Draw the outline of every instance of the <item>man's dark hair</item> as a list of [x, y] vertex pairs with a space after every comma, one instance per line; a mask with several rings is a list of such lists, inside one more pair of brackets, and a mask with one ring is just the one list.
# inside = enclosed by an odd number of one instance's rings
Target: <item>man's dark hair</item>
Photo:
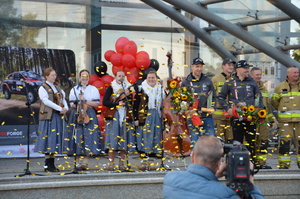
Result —
[[252, 67], [250, 71], [251, 74], [252, 72], [258, 70], [262, 70], [260, 68], [256, 67]]

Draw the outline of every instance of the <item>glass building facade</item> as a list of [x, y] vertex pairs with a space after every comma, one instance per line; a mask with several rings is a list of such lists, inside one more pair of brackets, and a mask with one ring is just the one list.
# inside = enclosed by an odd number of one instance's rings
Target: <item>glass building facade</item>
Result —
[[[200, 56], [204, 61], [206, 66], [204, 72], [210, 75], [220, 73], [222, 58], [203, 42], [169, 17], [138, 0], [16, 0], [3, 0], [0, 6], [0, 46], [9, 46], [29, 48], [40, 48], [70, 50], [74, 51], [77, 72], [81, 69], [86, 68], [92, 71], [94, 63], [100, 60], [105, 61], [108, 66], [108, 73], [112, 75], [112, 65], [104, 59], [104, 53], [109, 50], [115, 50], [115, 41], [121, 37], [126, 37], [136, 43], [139, 51], [145, 51], [149, 54], [151, 59], [156, 59], [160, 64], [158, 75], [165, 80], [169, 77], [167, 58], [166, 53], [172, 52], [173, 64], [172, 75], [184, 77], [190, 72], [190, 64], [193, 57]], [[232, 0], [208, 5], [207, 10], [233, 23], [251, 21], [257, 19], [263, 19], [281, 16], [284, 13], [267, 1], [255, 0]], [[272, 46], [277, 46], [299, 44], [298, 35], [299, 24], [293, 20], [248, 26], [247, 31]], [[278, 62], [263, 53], [246, 53], [237, 55], [237, 60], [244, 59], [261, 68], [264, 72], [263, 79], [270, 82], [267, 87], [271, 90], [281, 80], [284, 72], [283, 67]], [[228, 50], [238, 52], [255, 48], [222, 30], [214, 30], [207, 33]], [[201, 28], [209, 27], [212, 25], [197, 17], [193, 16], [180, 9], [174, 11], [180, 12]], [[293, 0], [292, 3], [299, 7], [299, 1]], [[0, 71], [2, 81], [5, 75]]]

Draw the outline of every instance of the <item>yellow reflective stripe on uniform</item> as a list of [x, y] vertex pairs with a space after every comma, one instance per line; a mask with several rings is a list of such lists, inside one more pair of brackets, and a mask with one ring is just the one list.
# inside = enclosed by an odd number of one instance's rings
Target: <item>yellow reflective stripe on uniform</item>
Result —
[[291, 160], [291, 156], [278, 156], [278, 161], [286, 162], [290, 162]]
[[217, 92], [221, 92], [222, 87], [217, 87], [216, 90]]
[[272, 98], [273, 99], [279, 98], [279, 94], [275, 93], [273, 93]]
[[300, 162], [300, 155], [297, 155], [296, 160], [297, 158], [297, 162]]
[[287, 93], [281, 93], [280, 95], [281, 97], [286, 96], [300, 96], [300, 92], [289, 92]]
[[216, 115], [222, 115], [223, 111], [219, 110], [217, 110], [213, 113]]
[[219, 85], [224, 85], [224, 82], [218, 82]]
[[300, 114], [299, 113], [296, 113], [292, 114], [278, 114], [278, 117], [281, 118], [290, 118], [291, 117], [296, 118], [300, 118]]
[[256, 158], [258, 160], [266, 160], [267, 159], [267, 155], [257, 155]]
[[262, 95], [264, 97], [268, 97], [269, 96], [268, 92], [263, 92]]

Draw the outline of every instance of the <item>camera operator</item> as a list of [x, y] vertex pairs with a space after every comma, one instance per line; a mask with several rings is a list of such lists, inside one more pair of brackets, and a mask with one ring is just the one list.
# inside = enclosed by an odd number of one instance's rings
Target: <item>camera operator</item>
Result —
[[[199, 198], [212, 199], [212, 198], [233, 199], [237, 199], [241, 197], [232, 189], [228, 187], [222, 183], [218, 181], [218, 178], [223, 177], [223, 173], [226, 169], [226, 165], [223, 161], [222, 163], [224, 151], [223, 146], [220, 140], [213, 136], [202, 136], [197, 142], [191, 155], [191, 160], [192, 164], [190, 164], [186, 171], [174, 171], [167, 173], [164, 179], [163, 193], [165, 199]], [[246, 193], [250, 196], [247, 198], [253, 198], [260, 199], [264, 197], [260, 192], [256, 186], [252, 190]], [[254, 179], [252, 175], [249, 180], [254, 184]]]

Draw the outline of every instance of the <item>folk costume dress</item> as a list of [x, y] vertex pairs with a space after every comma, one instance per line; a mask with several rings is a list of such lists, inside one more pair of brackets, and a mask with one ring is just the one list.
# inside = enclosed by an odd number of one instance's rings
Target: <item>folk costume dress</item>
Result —
[[140, 86], [137, 93], [135, 98], [134, 109], [134, 114], [135, 120], [139, 120], [139, 125], [136, 130], [137, 148], [139, 152], [150, 154], [160, 154], [162, 145], [161, 143], [162, 135], [162, 126], [163, 118], [161, 110], [164, 97], [164, 91], [161, 84], [158, 81], [154, 87], [153, 87], [148, 84], [145, 79]]
[[68, 109], [68, 105], [65, 99], [65, 92], [57, 85], [47, 81], [39, 88], [38, 92], [41, 103], [39, 114], [39, 119], [38, 134], [34, 151], [36, 152], [43, 153], [61, 154], [63, 146], [62, 145], [62, 140], [64, 131], [66, 124], [65, 117], [59, 113], [62, 109], [62, 106]]
[[118, 84], [115, 79], [110, 86], [106, 90], [105, 95], [103, 101], [103, 105], [107, 107], [105, 117], [106, 121], [105, 130], [105, 149], [114, 150], [120, 150], [135, 151], [135, 132], [131, 117], [132, 113], [128, 108], [132, 107], [132, 99], [131, 95], [127, 96], [128, 101], [128, 107], [124, 106], [119, 106], [119, 101], [117, 100], [121, 97], [125, 87], [125, 89], [129, 87], [126, 82], [121, 83], [124, 85]]
[[[86, 111], [87, 115], [89, 116], [90, 120], [87, 124], [81, 124], [78, 120], [78, 112], [76, 108], [72, 110], [70, 116], [68, 125], [66, 129], [65, 137], [64, 142], [65, 150], [69, 156], [74, 154], [79, 155], [85, 156], [83, 155], [89, 155], [100, 154], [103, 146], [103, 141], [97, 118], [95, 109], [89, 106]], [[100, 95], [98, 90], [95, 86], [89, 85], [85, 87], [79, 85], [72, 88], [70, 92], [69, 99], [72, 104], [76, 102], [80, 103], [80, 94], [84, 94], [84, 99], [88, 101], [95, 101], [100, 103]]]

